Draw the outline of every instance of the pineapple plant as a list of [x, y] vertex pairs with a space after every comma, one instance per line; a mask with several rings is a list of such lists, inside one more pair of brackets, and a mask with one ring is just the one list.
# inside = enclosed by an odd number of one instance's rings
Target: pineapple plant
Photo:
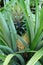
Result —
[[[25, 20], [24, 17], [22, 10], [19, 5], [18, 7], [18, 4], [15, 4], [15, 6], [11, 9], [13, 17], [14, 24], [17, 31], [17, 35], [18, 33], [21, 37], [22, 36], [23, 39], [28, 43], [29, 43], [28, 36], [26, 32], [26, 25], [24, 21]], [[18, 39], [17, 41], [19, 50], [24, 49], [26, 47], [23, 45], [22, 44]], [[18, 8], [18, 9], [17, 10], [17, 8]], [[20, 49], [20, 47], [21, 47], [21, 48]]]
[[[43, 46], [41, 48], [41, 45], [43, 45], [43, 7], [39, 10], [41, 11], [38, 10], [39, 7], [38, 2], [40, 1], [36, 0], [35, 0], [36, 8], [35, 13], [31, 13], [34, 11], [31, 12], [30, 7], [29, 3], [30, 4], [29, 0], [25, 0], [24, 2], [24, 0], [16, 0], [16, 2], [15, 4], [15, 0], [11, 0], [10, 3], [6, 4], [6, 6], [2, 9], [4, 10], [0, 10], [0, 64], [3, 65], [16, 65], [14, 64], [19, 65], [42, 65], [43, 63]], [[24, 53], [25, 54], [26, 53], [27, 58], [30, 58], [28, 59], [27, 60], [25, 64], [25, 62], [26, 56], [24, 60], [24, 58], [22, 54]], [[12, 4], [14, 4], [18, 5], [16, 6]], [[19, 8], [18, 9], [15, 10], [15, 8]], [[25, 1], [27, 2], [27, 3], [26, 5]], [[19, 9], [20, 6], [21, 10]], [[28, 52], [28, 57], [27, 55]], [[14, 10], [13, 8], [14, 6]], [[28, 60], [28, 64], [27, 62]]]

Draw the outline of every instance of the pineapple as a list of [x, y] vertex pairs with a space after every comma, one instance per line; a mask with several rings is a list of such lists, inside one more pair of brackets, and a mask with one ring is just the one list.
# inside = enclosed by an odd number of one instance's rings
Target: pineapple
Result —
[[[24, 15], [21, 8], [16, 4], [15, 4], [14, 8], [12, 8], [13, 13], [12, 11], [13, 17], [13, 19], [15, 27], [17, 31], [17, 34], [21, 36], [27, 43], [29, 43], [29, 39], [27, 34], [26, 31], [26, 25], [24, 21], [25, 21]], [[21, 50], [25, 49], [25, 47], [22, 43], [22, 41], [21, 43], [18, 39], [17, 42], [17, 43], [19, 50]]]

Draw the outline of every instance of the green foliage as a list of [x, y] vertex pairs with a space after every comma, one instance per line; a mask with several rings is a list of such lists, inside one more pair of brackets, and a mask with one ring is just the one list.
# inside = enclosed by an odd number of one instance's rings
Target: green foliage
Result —
[[[13, 0], [10, 1], [8, 0], [9, 2], [5, 4], [5, 6], [4, 7], [0, 9], [0, 65], [38, 65], [42, 65], [42, 62], [40, 62], [42, 57], [43, 57], [43, 6], [39, 11], [39, 7], [40, 3], [39, 5], [37, 4], [41, 1], [37, 0], [35, 0], [35, 4], [33, 5], [37, 6], [34, 8], [36, 9], [35, 12], [37, 13], [33, 14], [32, 13], [30, 9], [30, 6], [31, 0], [25, 0], [27, 1], [21, 0], [15, 0], [17, 1]], [[17, 34], [17, 31], [14, 24], [13, 20], [12, 7], [13, 9], [15, 5], [15, 9], [16, 8], [15, 4], [19, 6], [21, 9], [23, 13], [25, 21], [23, 22], [25, 22], [27, 31], [25, 31], [29, 34], [28, 35], [30, 42], [30, 44], [27, 44], [27, 43], [22, 37]], [[28, 60], [27, 64], [25, 63], [25, 59], [23, 58], [22, 54], [25, 53], [25, 52], [30, 54], [30, 56], [32, 56], [30, 59], [31, 60]], [[21, 43], [22, 41], [22, 43], [26, 48], [25, 49], [21, 51], [20, 49], [20, 52], [17, 46], [17, 41], [18, 39]], [[33, 57], [32, 55], [34, 53]], [[42, 48], [41, 46], [42, 44]], [[33, 1], [32, 2], [33, 4]], [[19, 12], [19, 9], [18, 10]], [[43, 59], [42, 60], [43, 62]]]

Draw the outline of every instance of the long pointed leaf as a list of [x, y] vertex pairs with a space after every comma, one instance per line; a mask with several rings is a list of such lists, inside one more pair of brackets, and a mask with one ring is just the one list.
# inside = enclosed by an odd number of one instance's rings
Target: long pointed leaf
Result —
[[43, 55], [43, 48], [40, 49], [40, 50], [36, 52], [28, 62], [26, 65], [34, 65]]

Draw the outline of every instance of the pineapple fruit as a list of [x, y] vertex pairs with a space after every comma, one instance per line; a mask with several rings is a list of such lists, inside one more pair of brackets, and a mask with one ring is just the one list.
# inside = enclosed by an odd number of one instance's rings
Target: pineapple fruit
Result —
[[[16, 4], [14, 7], [15, 8], [12, 8], [13, 13], [12, 11], [13, 16], [14, 24], [18, 34], [19, 35], [27, 42], [27, 45], [29, 43], [29, 39], [27, 34], [26, 31], [26, 26], [24, 21], [25, 19], [24, 20], [24, 15], [21, 8]], [[25, 46], [22, 44], [23, 43], [18, 40], [17, 41], [17, 45], [19, 50], [21, 50], [25, 49]]]

